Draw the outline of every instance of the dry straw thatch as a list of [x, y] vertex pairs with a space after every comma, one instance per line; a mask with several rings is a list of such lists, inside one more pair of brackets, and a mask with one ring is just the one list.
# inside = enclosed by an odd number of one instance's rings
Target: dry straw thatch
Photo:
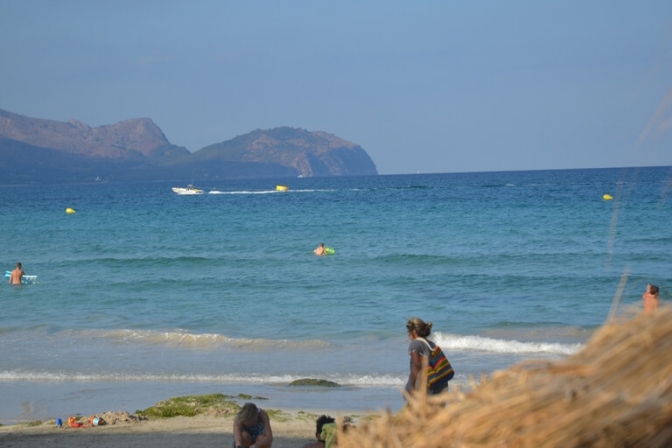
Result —
[[339, 448], [449, 447], [672, 447], [672, 308], [665, 307], [650, 315], [642, 313], [627, 321], [613, 321], [603, 326], [579, 353], [557, 362], [527, 361], [483, 379], [468, 393], [453, 391], [436, 396], [419, 395], [410, 399], [407, 405], [397, 414], [385, 413], [378, 419], [338, 434]]

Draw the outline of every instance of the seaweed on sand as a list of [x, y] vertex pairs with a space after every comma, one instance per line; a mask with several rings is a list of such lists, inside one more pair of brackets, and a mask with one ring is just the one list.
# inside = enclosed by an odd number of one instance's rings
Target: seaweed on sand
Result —
[[192, 396], [185, 396], [172, 398], [168, 400], [162, 401], [151, 407], [144, 410], [140, 410], [135, 413], [143, 417], [166, 418], [180, 416], [192, 417], [200, 414], [204, 414], [214, 416], [224, 416], [235, 415], [241, 408], [233, 399], [233, 397], [217, 393], [219, 394], [211, 394]]

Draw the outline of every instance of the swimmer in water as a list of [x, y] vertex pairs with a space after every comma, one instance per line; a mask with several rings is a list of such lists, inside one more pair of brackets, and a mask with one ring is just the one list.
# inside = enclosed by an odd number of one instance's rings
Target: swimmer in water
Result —
[[22, 283], [22, 279], [25, 274], [23, 270], [22, 271], [22, 266], [20, 262], [17, 262], [16, 267], [11, 273], [8, 283], [14, 285], [19, 285]]

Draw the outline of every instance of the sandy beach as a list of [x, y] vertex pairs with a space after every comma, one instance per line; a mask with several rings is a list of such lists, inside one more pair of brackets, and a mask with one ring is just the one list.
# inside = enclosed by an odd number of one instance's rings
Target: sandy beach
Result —
[[[195, 417], [177, 417], [162, 419], [151, 419], [130, 423], [126, 422], [96, 427], [78, 428], [58, 427], [51, 423], [44, 423], [38, 426], [28, 426], [23, 424], [0, 427], [0, 447], [13, 448], [48, 446], [56, 448], [85, 447], [105, 448], [128, 447], [168, 448], [230, 446], [232, 438], [232, 417], [215, 417], [200, 415]], [[315, 425], [314, 420], [308, 420], [303, 417], [298, 417], [294, 414], [296, 418], [288, 421], [271, 421], [274, 435], [273, 448], [299, 448], [314, 439]], [[333, 412], [332, 416], [337, 417]]]

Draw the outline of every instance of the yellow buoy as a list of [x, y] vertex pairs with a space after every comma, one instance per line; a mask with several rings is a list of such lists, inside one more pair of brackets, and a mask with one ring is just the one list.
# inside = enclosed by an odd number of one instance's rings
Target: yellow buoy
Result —
[[604, 200], [607, 201], [612, 200], [613, 198], [612, 196], [608, 194], [604, 194], [603, 197]]
[[289, 187], [288, 186], [280, 185], [276, 185], [276, 190], [279, 191], [288, 191], [289, 189]]
[[66, 210], [65, 210], [67, 214], [74, 214], [75, 212], [76, 211], [72, 208], [68, 208], [70, 207], [66, 208]]

